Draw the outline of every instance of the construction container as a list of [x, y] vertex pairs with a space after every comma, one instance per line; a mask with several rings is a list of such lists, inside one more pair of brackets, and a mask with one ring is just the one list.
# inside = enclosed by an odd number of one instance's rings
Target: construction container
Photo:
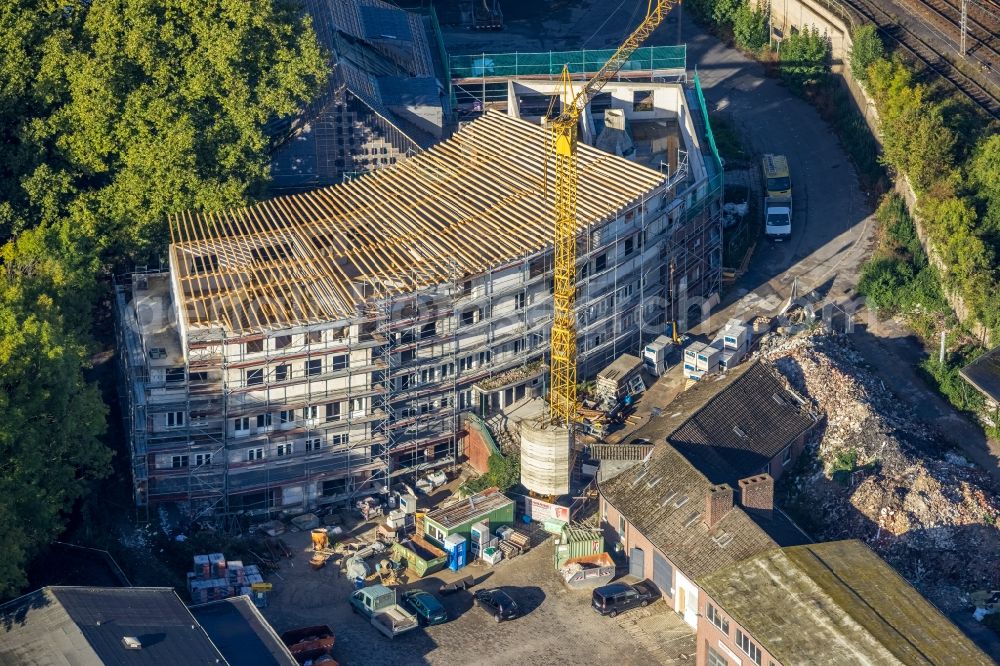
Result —
[[471, 560], [480, 556], [484, 544], [487, 544], [491, 539], [490, 529], [488, 521], [481, 521], [471, 526], [470, 530], [469, 547], [469, 559]]
[[695, 370], [685, 371], [685, 377], [690, 380], [694, 381], [698, 381], [702, 379], [706, 373], [705, 371]]
[[559, 569], [568, 587], [575, 589], [592, 589], [610, 583], [614, 577], [616, 570], [615, 564], [611, 557], [604, 551], [595, 555], [590, 555], [577, 558], [571, 558]]
[[459, 534], [467, 539], [471, 537], [471, 526], [483, 521], [493, 529], [500, 526], [514, 524], [515, 502], [507, 497], [496, 488], [490, 488], [480, 493], [427, 513], [423, 521], [425, 538], [442, 547], [446, 538], [454, 534]]
[[559, 570], [568, 559], [598, 554], [605, 551], [603, 532], [596, 529], [575, 528], [566, 526], [555, 542], [554, 553], [555, 569]]
[[405, 561], [407, 568], [412, 571], [419, 577], [423, 577], [441, 570], [448, 563], [447, 553], [425, 540], [416, 536], [412, 538], [392, 544], [391, 551], [393, 558], [398, 561]]
[[567, 525], [566, 521], [555, 519], [548, 519], [543, 522], [543, 530], [549, 533], [557, 535], [561, 534]]

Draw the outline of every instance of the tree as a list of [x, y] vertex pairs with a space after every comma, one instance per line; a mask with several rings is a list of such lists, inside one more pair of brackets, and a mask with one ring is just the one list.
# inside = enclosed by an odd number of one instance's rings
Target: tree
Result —
[[852, 76], [858, 81], [866, 83], [868, 79], [868, 68], [876, 61], [884, 57], [884, 47], [874, 24], [867, 23], [860, 26], [853, 31], [851, 37], [853, 44], [849, 57]]
[[746, 4], [746, 0], [715, 0], [714, 4], [712, 4], [711, 15], [715, 22], [720, 23], [731, 24], [740, 8]]
[[768, 44], [769, 40], [768, 29], [768, 16], [766, 10], [751, 8], [748, 3], [743, 3], [737, 10], [733, 19], [734, 40], [738, 47], [751, 51], [758, 51]]
[[815, 28], [811, 28], [801, 32], [795, 32], [782, 42], [780, 49], [780, 63], [782, 74], [794, 88], [802, 89], [807, 84], [817, 82], [825, 75], [827, 68], [828, 43], [826, 37]]
[[1000, 135], [996, 133], [979, 143], [969, 167], [969, 179], [970, 183], [978, 194], [983, 204], [981, 210], [984, 230], [993, 238], [993, 242], [1000, 250]]
[[81, 370], [87, 361], [86, 349], [80, 342], [74, 325], [65, 321], [58, 301], [72, 297], [77, 290], [78, 278], [53, 257], [45, 233], [40, 229], [25, 232], [0, 250], [0, 387], [0, 412], [5, 416], [0, 423], [0, 569], [0, 597], [16, 593], [25, 582], [23, 568], [28, 559], [63, 530], [64, 514], [87, 489], [90, 480], [107, 474], [112, 452], [99, 441], [105, 426], [105, 408], [95, 387], [84, 382]]
[[89, 481], [106, 473], [111, 453], [101, 443], [106, 411], [95, 388], [84, 381], [97, 276], [113, 265], [128, 266], [159, 255], [166, 242], [165, 216], [179, 210], [241, 204], [261, 191], [268, 177], [269, 123], [293, 115], [308, 102], [328, 75], [326, 60], [301, 9], [283, 0], [94, 0], [62, 3], [49, 0], [8, 0], [0, 4], [0, 232], [0, 440], [0, 595], [16, 592], [24, 582], [23, 567], [30, 556], [64, 529], [64, 515], [87, 488]]
[[[268, 121], [292, 115], [313, 96], [327, 74], [326, 62], [308, 22], [294, 6], [275, 0], [248, 3], [225, 0], [96, 0], [73, 7], [80, 17], [58, 33], [63, 38], [43, 37], [38, 69], [23, 97], [39, 97], [44, 90], [49, 109], [23, 130], [22, 143], [45, 150], [45, 162], [24, 171], [19, 180], [37, 217], [47, 202], [93, 235], [101, 250], [118, 261], [124, 255], [153, 259], [166, 242], [165, 216], [187, 208], [218, 208], [240, 204], [260, 192], [268, 177]], [[51, 192], [66, 194], [53, 202]]]

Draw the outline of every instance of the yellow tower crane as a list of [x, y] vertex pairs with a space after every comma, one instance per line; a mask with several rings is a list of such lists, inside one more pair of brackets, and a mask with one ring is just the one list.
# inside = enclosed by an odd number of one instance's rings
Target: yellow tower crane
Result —
[[603, 66], [575, 96], [571, 95], [568, 79], [568, 70], [564, 70], [564, 85], [567, 92], [560, 114], [549, 122], [552, 133], [552, 149], [555, 155], [554, 319], [551, 333], [550, 400], [550, 420], [570, 428], [575, 420], [577, 404], [577, 345], [575, 312], [576, 274], [578, 125], [582, 111], [607, 82], [616, 76], [634, 52], [663, 21], [668, 11], [677, 0], [648, 0], [646, 17]]

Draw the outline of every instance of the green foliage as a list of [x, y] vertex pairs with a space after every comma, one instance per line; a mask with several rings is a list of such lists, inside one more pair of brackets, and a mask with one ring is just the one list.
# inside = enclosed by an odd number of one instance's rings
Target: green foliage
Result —
[[716, 23], [732, 24], [739, 10], [746, 5], [746, 0], [715, 0], [714, 3], [709, 3], [711, 7], [711, 17]]
[[851, 34], [853, 45], [849, 56], [851, 72], [855, 80], [865, 84], [868, 79], [868, 70], [873, 63], [883, 58], [884, 54], [884, 47], [874, 24], [866, 23], [855, 29]]
[[740, 48], [751, 51], [759, 51], [769, 43], [768, 26], [768, 15], [765, 9], [761, 8], [754, 9], [747, 3], [743, 3], [736, 10], [732, 19], [734, 38], [735, 44]]
[[22, 569], [31, 556], [62, 531], [64, 514], [87, 488], [88, 481], [108, 473], [111, 453], [98, 439], [104, 432], [106, 410], [95, 387], [84, 383], [80, 369], [87, 362], [87, 353], [73, 324], [65, 321], [59, 302], [70, 297], [81, 280], [50, 255], [46, 234], [40, 230], [26, 231], [0, 251], [0, 388], [0, 413], [4, 414], [0, 430], [0, 597], [16, 593], [25, 582]]
[[925, 379], [957, 409], [976, 416], [984, 405], [984, 397], [960, 377], [959, 370], [985, 352], [983, 348], [966, 345], [951, 353], [946, 354], [944, 364], [939, 363], [938, 354], [933, 354], [921, 363], [920, 369]]
[[970, 162], [968, 170], [970, 186], [978, 193], [980, 201], [978, 213], [983, 223], [983, 231], [991, 240], [993, 247], [1000, 247], [1000, 133], [995, 133], [980, 142]]
[[808, 84], [818, 82], [824, 78], [828, 69], [827, 63], [829, 47], [826, 37], [815, 28], [811, 28], [803, 31], [793, 33], [781, 43], [779, 52], [781, 71], [783, 76], [793, 88], [802, 89]]
[[848, 485], [850, 480], [850, 475], [857, 469], [858, 455], [858, 451], [852, 448], [837, 455], [831, 464], [829, 472], [836, 481], [844, 485]]
[[92, 479], [107, 473], [111, 452], [101, 444], [106, 411], [95, 388], [84, 381], [83, 370], [88, 365], [92, 311], [98, 292], [98, 277], [111, 266], [128, 267], [158, 257], [166, 243], [165, 216], [179, 210], [238, 204], [257, 193], [267, 180], [269, 141], [264, 124], [290, 115], [307, 102], [327, 75], [324, 56], [300, 8], [282, 0], [97, 0], [63, 3], [34, 0], [9, 0], [0, 4], [0, 229], [0, 405], [4, 417], [0, 433], [0, 595], [16, 592], [22, 583], [26, 559], [63, 530], [64, 516]]
[[500, 454], [493, 454], [488, 460], [488, 472], [464, 484], [467, 491], [475, 493], [495, 486], [504, 491], [512, 487], [520, 482], [520, 460], [518, 456], [504, 456]]
[[907, 314], [912, 323], [919, 323], [926, 329], [950, 311], [940, 286], [940, 281], [934, 269], [929, 264], [916, 233], [915, 224], [908, 214], [902, 199], [895, 194], [885, 197], [876, 214], [881, 233], [879, 244], [871, 259], [863, 266], [858, 291], [865, 296], [869, 307], [891, 314]]

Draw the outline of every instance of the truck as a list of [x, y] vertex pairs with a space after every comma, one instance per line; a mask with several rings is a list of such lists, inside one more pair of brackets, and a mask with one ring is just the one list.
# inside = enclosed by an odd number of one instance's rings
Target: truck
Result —
[[793, 210], [791, 196], [778, 197], [774, 196], [769, 196], [764, 198], [765, 222], [765, 234], [768, 238], [779, 241], [790, 238]]
[[395, 590], [382, 585], [375, 585], [354, 591], [350, 599], [350, 603], [354, 612], [368, 619], [375, 628], [391, 639], [401, 634], [414, 629], [418, 628], [418, 620], [416, 616], [406, 610], [397, 603]]
[[317, 625], [287, 631], [281, 634], [281, 639], [298, 662], [303, 664], [307, 661], [314, 661], [322, 657], [329, 657], [336, 639], [333, 632], [328, 625]]

